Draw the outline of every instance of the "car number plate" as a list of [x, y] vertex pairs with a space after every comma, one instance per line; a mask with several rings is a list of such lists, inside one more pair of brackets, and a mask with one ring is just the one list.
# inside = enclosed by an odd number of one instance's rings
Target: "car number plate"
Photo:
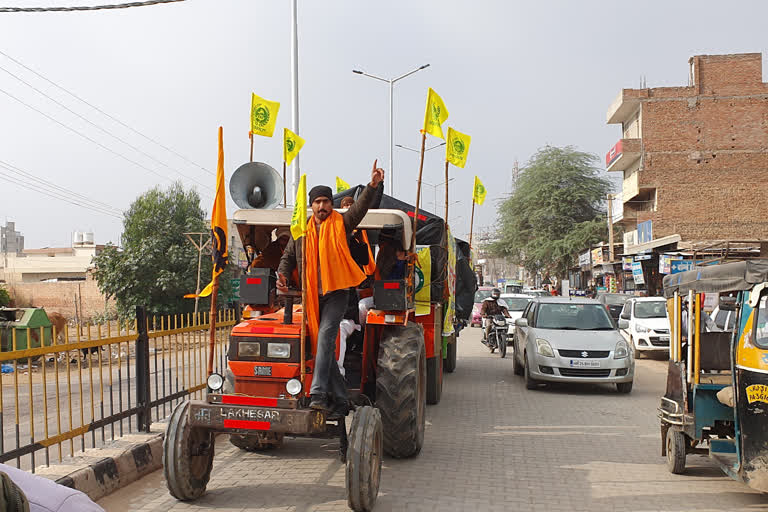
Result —
[[660, 339], [660, 341], [666, 342], [670, 341], [670, 337], [668, 336], [661, 336]]
[[571, 359], [570, 362], [570, 366], [574, 368], [600, 368], [600, 362], [591, 360], [575, 360]]
[[272, 367], [270, 366], [254, 366], [254, 375], [257, 376], [271, 376], [272, 374]]

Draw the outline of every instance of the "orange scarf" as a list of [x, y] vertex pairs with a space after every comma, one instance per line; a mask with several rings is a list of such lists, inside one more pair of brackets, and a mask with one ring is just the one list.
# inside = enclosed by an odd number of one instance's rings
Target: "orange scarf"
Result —
[[347, 236], [342, 215], [333, 210], [329, 217], [320, 224], [319, 233], [315, 226], [314, 216], [309, 219], [303, 256], [305, 264], [305, 274], [307, 323], [311, 338], [316, 344], [319, 328], [319, 307], [318, 260], [322, 279], [322, 293], [354, 287], [361, 283], [366, 277], [363, 272], [351, 256], [347, 241]]
[[364, 271], [366, 275], [374, 275], [376, 270], [375, 260], [374, 259], [371, 246], [369, 242], [367, 234], [367, 230], [361, 230], [361, 236], [362, 240], [367, 246], [369, 258], [368, 264], [363, 267], [363, 271]]

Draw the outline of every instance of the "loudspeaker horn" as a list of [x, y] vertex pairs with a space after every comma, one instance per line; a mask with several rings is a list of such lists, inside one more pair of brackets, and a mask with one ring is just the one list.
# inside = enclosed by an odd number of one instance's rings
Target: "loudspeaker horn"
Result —
[[275, 169], [265, 163], [259, 162], [249, 162], [239, 167], [230, 179], [230, 196], [238, 207], [246, 209], [270, 209], [275, 208], [281, 204], [283, 200], [284, 186], [282, 178]]

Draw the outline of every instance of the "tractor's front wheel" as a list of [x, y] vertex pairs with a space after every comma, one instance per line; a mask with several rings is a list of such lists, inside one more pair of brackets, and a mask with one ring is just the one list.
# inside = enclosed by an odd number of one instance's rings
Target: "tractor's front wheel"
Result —
[[405, 326], [388, 326], [383, 329], [378, 356], [376, 386], [376, 405], [381, 411], [383, 427], [383, 446], [386, 453], [396, 458], [410, 457], [420, 453], [424, 439], [427, 379], [426, 358], [423, 331], [419, 324], [410, 322]]
[[434, 405], [439, 403], [441, 398], [443, 383], [443, 360], [441, 355], [438, 354], [434, 357], [427, 360], [427, 394], [426, 398], [427, 404]]
[[197, 499], [205, 493], [207, 484], [209, 480], [214, 456], [214, 436], [212, 431], [199, 428], [190, 427], [188, 419], [189, 402], [185, 401], [179, 404], [174, 410], [169, 421], [163, 445], [163, 464], [165, 480], [171, 495], [180, 500], [185, 501]]
[[379, 409], [367, 406], [356, 408], [352, 419], [348, 442], [345, 478], [348, 504], [349, 508], [357, 512], [368, 512], [373, 510], [377, 498], [380, 482], [383, 451], [383, 432], [382, 419]]
[[444, 370], [448, 373], [452, 373], [455, 371], [457, 362], [457, 337], [455, 333], [451, 335], [448, 341], [446, 349], [446, 356], [444, 360]]

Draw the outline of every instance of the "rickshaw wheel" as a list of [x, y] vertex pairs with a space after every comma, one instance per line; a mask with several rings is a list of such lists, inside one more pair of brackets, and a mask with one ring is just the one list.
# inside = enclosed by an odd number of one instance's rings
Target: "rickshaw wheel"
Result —
[[214, 455], [214, 437], [213, 432], [203, 429], [190, 427], [188, 420], [188, 414], [189, 402], [182, 402], [175, 408], [169, 421], [163, 445], [163, 464], [164, 474], [170, 494], [180, 500], [185, 501], [197, 499], [204, 494], [210, 477]]
[[364, 406], [356, 409], [352, 419], [349, 436], [345, 477], [348, 505], [353, 510], [357, 512], [367, 512], [373, 510], [377, 497], [380, 483], [383, 449], [383, 429], [380, 411], [374, 407]]
[[670, 428], [667, 430], [666, 441], [667, 466], [669, 471], [674, 474], [681, 474], [685, 472], [686, 454], [686, 450], [687, 440], [685, 434], [681, 431]]

